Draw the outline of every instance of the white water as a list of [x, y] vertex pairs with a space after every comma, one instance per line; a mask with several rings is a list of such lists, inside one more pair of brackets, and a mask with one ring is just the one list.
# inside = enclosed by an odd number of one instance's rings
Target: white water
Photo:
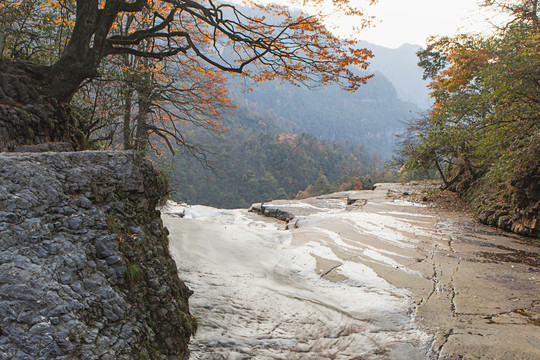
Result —
[[[223, 210], [200, 206], [184, 206], [170, 204], [165, 210], [164, 221], [170, 232], [171, 250], [180, 270], [180, 276], [195, 293], [190, 299], [191, 313], [198, 319], [199, 329], [190, 346], [192, 359], [426, 359], [431, 338], [417, 327], [412, 320], [413, 305], [408, 291], [394, 287], [378, 276], [374, 270], [357, 259], [361, 257], [378, 264], [408, 270], [402, 265], [412, 258], [395, 253], [395, 248], [411, 249], [415, 241], [403, 234], [425, 235], [421, 229], [412, 225], [408, 219], [396, 220], [395, 213], [380, 217], [369, 213], [321, 209], [323, 212], [309, 216], [298, 223], [302, 225], [295, 235], [277, 221], [249, 213], [245, 210]], [[338, 231], [344, 226], [388, 244], [388, 248], [378, 248], [370, 244], [356, 241]], [[184, 218], [174, 217], [173, 213], [185, 213]], [[407, 272], [416, 276], [413, 270]]]

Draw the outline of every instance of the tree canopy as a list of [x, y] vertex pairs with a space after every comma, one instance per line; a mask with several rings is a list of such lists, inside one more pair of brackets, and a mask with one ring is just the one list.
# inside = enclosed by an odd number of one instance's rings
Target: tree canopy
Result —
[[[0, 5], [4, 15], [0, 23], [0, 56], [3, 60], [2, 73], [14, 73], [23, 69], [35, 83], [24, 92], [38, 93], [48, 104], [59, 104], [64, 110], [50, 110], [45, 117], [55, 121], [54, 130], [40, 130], [48, 127], [47, 122], [37, 119], [40, 135], [14, 129], [13, 134], [2, 136], [8, 138], [24, 133], [25, 141], [32, 137], [59, 140], [69, 127], [76, 128], [86, 137], [95, 131], [119, 127], [112, 123], [96, 123], [95, 119], [108, 117], [113, 110], [124, 115], [124, 148], [142, 147], [148, 134], [153, 132], [169, 144], [173, 140], [188, 146], [177, 125], [190, 120], [213, 130], [219, 129], [219, 109], [228, 106], [219, 72], [231, 72], [250, 77], [255, 82], [273, 79], [311, 86], [336, 83], [348, 90], [355, 90], [370, 77], [359, 70], [366, 68], [371, 54], [368, 50], [356, 47], [353, 41], [339, 39], [325, 27], [322, 0], [299, 1], [297, 5], [311, 6], [312, 13], [308, 15], [276, 5], [261, 5], [249, 0], [242, 5], [224, 2], [180, 0], [61, 0], [57, 1], [5, 0]], [[359, 24], [370, 19], [363, 16], [362, 9], [348, 1], [335, 0], [325, 3], [346, 14], [358, 16]], [[96, 105], [103, 105], [97, 93], [117, 98], [118, 106], [107, 106], [104, 116], [97, 116]], [[13, 94], [0, 95], [0, 104], [20, 103]], [[95, 82], [88, 91], [89, 80], [114, 80], [116, 89]], [[94, 104], [84, 103], [89, 96], [74, 96], [78, 92], [94, 97]], [[66, 114], [78, 116], [78, 124], [66, 118]], [[156, 122], [169, 118], [166, 125], [156, 126]], [[110, 135], [98, 135], [96, 139], [110, 140]], [[7, 82], [17, 82], [18, 76], [9, 76]], [[24, 101], [37, 102], [36, 98]], [[130, 110], [137, 109], [137, 116]], [[40, 110], [33, 114], [38, 118]], [[195, 102], [201, 106], [191, 107]]]
[[[295, 82], [341, 83], [349, 89], [353, 90], [366, 81], [366, 77], [356, 75], [350, 67], [355, 66], [366, 67], [371, 53], [364, 49], [355, 49], [351, 41], [338, 39], [323, 26], [321, 15], [294, 15], [284, 7], [274, 5], [264, 6], [251, 2], [247, 3], [258, 8], [258, 13], [267, 15], [249, 15], [239, 6], [211, 1], [171, 0], [156, 1], [146, 0], [127, 1], [121, 0], [75, 0], [48, 1], [42, 4], [30, 0], [22, 1], [8, 0], [4, 6], [14, 15], [10, 31], [4, 31], [5, 36], [13, 35], [17, 30], [24, 30], [20, 20], [26, 10], [38, 6], [44, 10], [44, 16], [54, 16], [52, 27], [63, 32], [64, 44], [58, 44], [61, 48], [58, 59], [49, 65], [51, 77], [48, 91], [51, 96], [60, 99], [69, 99], [84, 79], [96, 77], [102, 60], [107, 56], [128, 54], [158, 60], [182, 54], [188, 59], [197, 58], [223, 71], [242, 73], [247, 71], [257, 80], [277, 78]], [[360, 10], [347, 1], [334, 0], [332, 5], [349, 14], [361, 14]], [[321, 6], [321, 0], [310, 0], [302, 3]]]
[[463, 193], [471, 200], [485, 221], [507, 228], [520, 228], [523, 233], [536, 232], [538, 226], [528, 220], [538, 218], [538, 196], [540, 188], [540, 40], [537, 0], [515, 0], [511, 1], [486, 1], [485, 6], [493, 7], [510, 15], [511, 21], [490, 36], [461, 35], [456, 37], [432, 39], [426, 50], [419, 53], [420, 65], [424, 68], [426, 77], [432, 80], [430, 85], [434, 106], [429, 115], [411, 124], [408, 138], [398, 156], [407, 169], [418, 169], [437, 168], [447, 186]]

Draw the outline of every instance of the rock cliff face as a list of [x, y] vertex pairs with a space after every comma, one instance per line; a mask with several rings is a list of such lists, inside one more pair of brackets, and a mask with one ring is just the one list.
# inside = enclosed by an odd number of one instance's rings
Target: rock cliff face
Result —
[[178, 278], [177, 268], [168, 251], [167, 232], [155, 207], [166, 191], [166, 185], [147, 162], [137, 160], [131, 152], [76, 152], [50, 153], [0, 154], [0, 359], [131, 359], [188, 358], [187, 344], [196, 327], [196, 322], [189, 312], [188, 301], [191, 292]]
[[[515, 178], [511, 183], [511, 188], [507, 191], [501, 194], [493, 191], [485, 186], [480, 185], [477, 189], [460, 191], [465, 194], [464, 198], [468, 200], [476, 211], [478, 219], [481, 223], [498, 227], [522, 235], [534, 237], [540, 237], [540, 174], [538, 170], [540, 169], [540, 159], [535, 162], [531, 163], [529, 168], [524, 172]], [[538, 160], [540, 158], [540, 149], [537, 153]]]

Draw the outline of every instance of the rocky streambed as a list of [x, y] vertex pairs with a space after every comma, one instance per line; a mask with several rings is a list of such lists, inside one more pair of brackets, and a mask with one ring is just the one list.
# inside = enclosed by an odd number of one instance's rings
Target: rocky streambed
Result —
[[169, 229], [171, 251], [188, 285], [195, 292], [190, 301], [192, 312], [199, 320], [199, 331], [190, 344], [192, 359], [436, 359], [480, 358], [485, 359], [540, 359], [540, 286], [539, 249], [535, 241], [478, 224], [463, 211], [447, 210], [404, 198], [403, 194], [416, 192], [421, 200], [424, 188], [384, 183], [372, 191], [354, 191], [298, 201], [278, 201], [254, 205], [252, 212], [170, 204], [164, 210], [163, 220]]

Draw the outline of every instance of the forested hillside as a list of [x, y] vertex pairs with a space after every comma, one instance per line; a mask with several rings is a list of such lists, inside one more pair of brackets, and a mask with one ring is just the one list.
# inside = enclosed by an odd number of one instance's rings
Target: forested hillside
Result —
[[380, 72], [390, 81], [395, 88], [399, 99], [404, 101], [411, 102], [423, 110], [429, 109], [433, 103], [429, 95], [428, 82], [423, 77], [422, 69], [417, 66], [418, 60], [416, 53], [422, 49], [419, 45], [405, 44], [396, 49], [388, 48], [365, 42], [360, 43], [372, 51], [374, 56], [371, 61], [370, 67], [371, 71]]
[[[371, 186], [371, 179], [383, 175], [383, 161], [380, 155], [368, 152], [365, 147], [346, 140], [334, 141], [320, 140], [309, 134], [303, 133], [294, 135], [287, 132], [287, 124], [280, 124], [275, 118], [246, 106], [240, 106], [230, 113], [225, 115], [230, 131], [221, 135], [216, 135], [193, 128], [188, 134], [206, 145], [206, 162], [202, 162], [189, 154], [178, 154], [172, 159], [173, 167], [169, 170], [172, 195], [174, 200], [226, 208], [248, 207], [255, 202], [296, 197], [300, 191], [307, 189], [310, 185], [314, 186], [319, 178], [324, 179], [327, 184], [323, 192], [330, 192], [341, 187], [349, 189]], [[308, 195], [317, 195], [317, 188]]]
[[[365, 84], [372, 70], [366, 68], [372, 54], [354, 41], [338, 39], [325, 28], [318, 17], [305, 18], [300, 12], [228, 7], [225, 15], [232, 17], [231, 24], [247, 34], [243, 39], [229, 36], [237, 30], [219, 29], [217, 15], [191, 9], [192, 4], [168, 4], [149, 13], [138, 5], [128, 11], [134, 13], [126, 18], [123, 9], [111, 10], [110, 19], [106, 21], [95, 13], [84, 13], [88, 23], [95, 22], [101, 31], [98, 43], [93, 40], [96, 28], [74, 28], [79, 3], [45, 3], [27, 0], [22, 2], [11, 1], [0, 6], [6, 15], [0, 22], [5, 33], [0, 48], [2, 80], [0, 142], [3, 150], [11, 150], [20, 144], [49, 141], [70, 141], [79, 149], [132, 149], [145, 156], [153, 150], [201, 154], [200, 146], [211, 151], [206, 155], [216, 174], [201, 179], [201, 173], [214, 174], [193, 159], [179, 158], [177, 168], [183, 169], [181, 180], [171, 179], [171, 189], [189, 201], [209, 203], [208, 197], [218, 206], [246, 206], [251, 202], [292, 195], [305, 190], [323, 175], [338, 188], [338, 179], [353, 174], [355, 178], [382, 171], [382, 159], [389, 158], [395, 143], [395, 135], [401, 132], [403, 124], [418, 108], [399, 100], [392, 84], [379, 72]], [[182, 23], [178, 13], [203, 12], [195, 17], [208, 26], [203, 29]], [[249, 71], [242, 81], [223, 74], [243, 72], [245, 66]], [[245, 179], [261, 177], [261, 181], [250, 189], [246, 188]], [[265, 12], [268, 26], [264, 27], [259, 21], [260, 10]], [[193, 42], [183, 35], [190, 32], [199, 34]], [[163, 45], [159, 41], [165, 36], [175, 41]], [[356, 13], [348, 4], [338, 5]], [[72, 39], [71, 34], [76, 30], [82, 32]], [[236, 51], [235, 44], [241, 44], [243, 51]], [[171, 30], [186, 25], [182, 32]], [[253, 92], [244, 92], [254, 83]], [[251, 36], [260, 37], [261, 41], [252, 41]], [[279, 27], [287, 31], [280, 35]], [[150, 26], [153, 21], [162, 25]]]
[[[400, 100], [392, 83], [381, 73], [377, 74], [355, 93], [344, 91], [336, 86], [328, 86], [311, 89], [287, 84], [277, 80], [256, 84], [229, 76], [228, 85], [229, 96], [235, 108], [223, 111], [223, 125], [229, 130], [222, 134], [212, 134], [194, 126], [184, 134], [191, 144], [203, 144], [205, 154], [202, 162], [187, 153], [180, 153], [167, 159], [173, 163], [170, 172], [172, 197], [176, 200], [225, 208], [248, 207], [253, 203], [274, 199], [312, 196], [341, 189], [370, 187], [373, 182], [389, 176], [384, 170], [384, 160], [389, 159], [396, 146], [397, 135], [402, 134], [407, 121], [421, 113], [416, 105]], [[416, 64], [397, 66], [417, 75]]]
[[432, 79], [430, 86], [435, 103], [433, 110], [426, 116], [410, 124], [408, 134], [396, 160], [397, 165], [405, 164], [405, 169], [437, 169], [446, 187], [457, 191], [472, 204], [481, 222], [529, 235], [538, 235], [540, 230], [540, 69], [540, 28], [538, 1], [507, 1], [503, 4], [486, 3], [512, 20], [490, 36], [463, 35], [451, 38], [434, 39], [425, 50], [419, 54], [426, 78]]
[[345, 139], [355, 144], [363, 144], [371, 152], [378, 152], [385, 158], [390, 158], [396, 144], [396, 135], [402, 132], [405, 122], [420, 112], [419, 108], [413, 104], [400, 100], [392, 83], [381, 73], [375, 73], [375, 76], [356, 92], [347, 92], [335, 86], [328, 86], [312, 89], [285, 84], [279, 81], [261, 83], [248, 92], [244, 91], [247, 86], [235, 79], [230, 79], [230, 95], [237, 102], [265, 115], [275, 118], [292, 133], [309, 133], [320, 139], [335, 140]]

